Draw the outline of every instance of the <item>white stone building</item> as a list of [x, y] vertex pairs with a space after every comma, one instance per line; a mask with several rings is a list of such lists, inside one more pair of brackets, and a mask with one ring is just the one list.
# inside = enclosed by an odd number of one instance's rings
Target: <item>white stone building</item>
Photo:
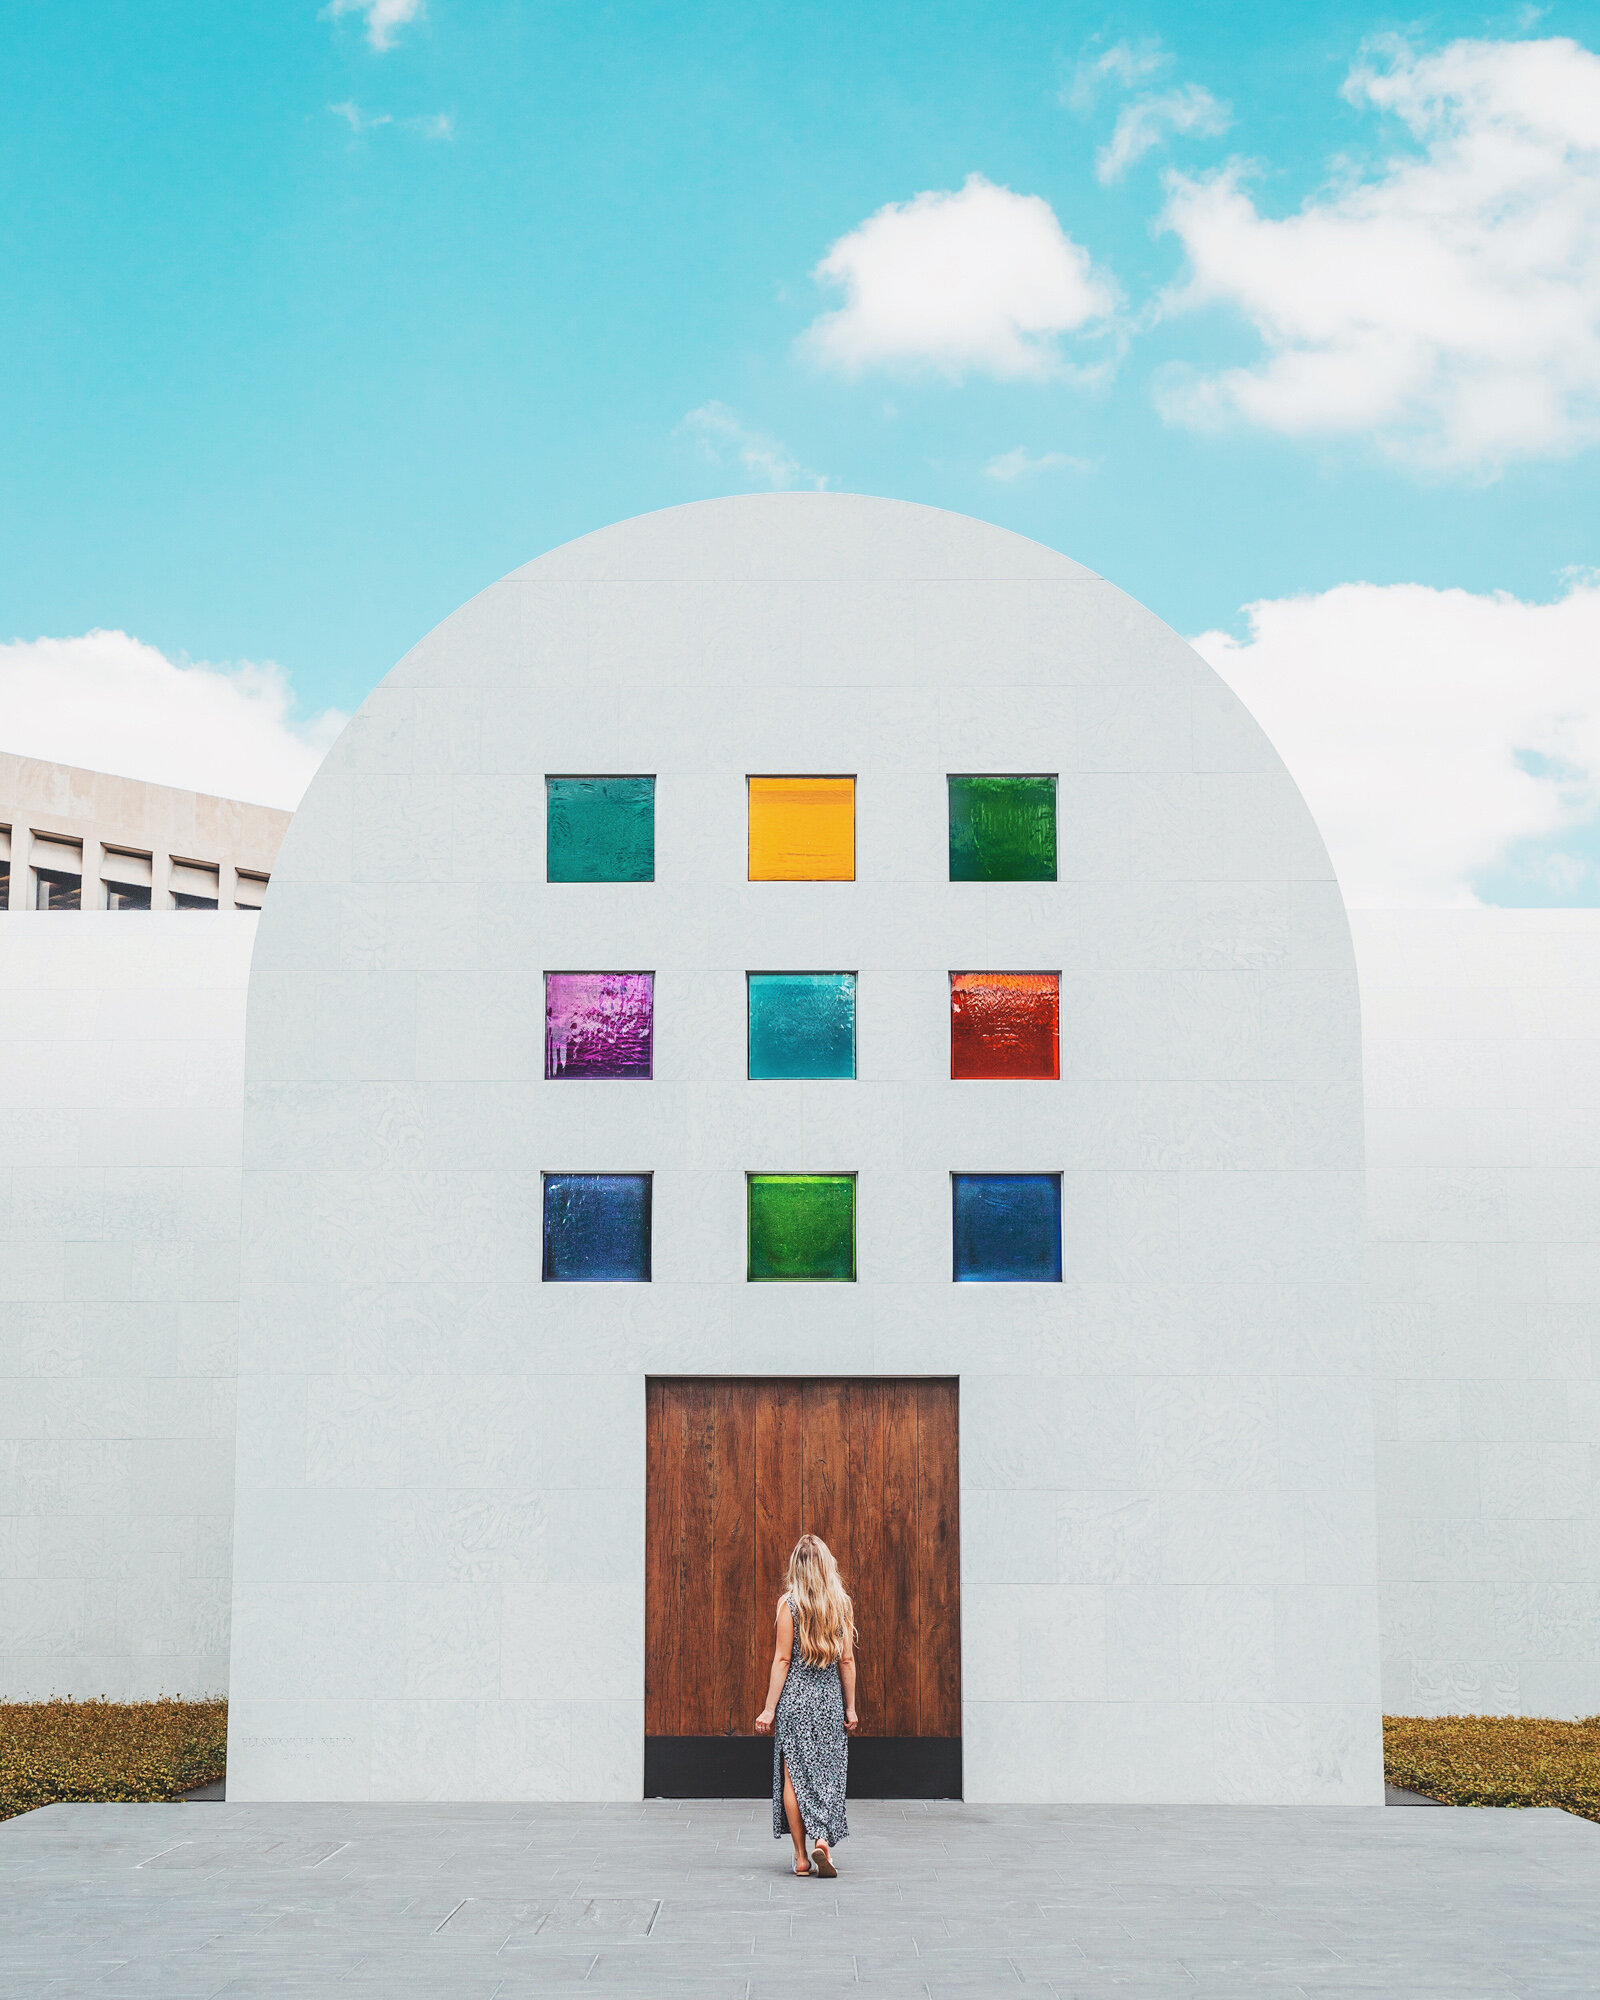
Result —
[[[241, 1209], [240, 1003], [256, 918], [229, 913], [1, 926], [9, 1205], [0, 1423], [0, 1694], [232, 1691], [234, 1796], [637, 1797], [645, 1738], [647, 1378], [958, 1377], [960, 1711], [966, 1797], [1379, 1801], [1378, 1699], [1393, 1710], [1598, 1708], [1594, 1344], [1600, 1298], [1600, 1041], [1591, 1000], [1600, 936], [1596, 912], [1404, 912], [1347, 919], [1307, 810], [1259, 729], [1184, 643], [1101, 579], [1019, 537], [927, 509], [828, 495], [776, 495], [669, 510], [560, 549], [486, 591], [421, 643], [365, 703], [315, 781], [285, 844], [253, 959]], [[1060, 1282], [952, 1284], [952, 1174], [1059, 1177]], [[749, 1283], [748, 1174], [854, 1174], [853, 1282]], [[745, 975], [787, 969], [855, 973], [854, 1077], [751, 1079]], [[1056, 778], [1055, 880], [950, 880], [950, 776], [1024, 772]], [[952, 973], [1059, 974], [1059, 1075], [953, 1080]], [[654, 880], [547, 881], [549, 777], [654, 776]], [[853, 880], [751, 881], [746, 781], [766, 773], [853, 777]], [[544, 1176], [650, 1174], [648, 1283], [551, 1283]], [[546, 1078], [545, 974], [655, 975], [648, 1076]]]

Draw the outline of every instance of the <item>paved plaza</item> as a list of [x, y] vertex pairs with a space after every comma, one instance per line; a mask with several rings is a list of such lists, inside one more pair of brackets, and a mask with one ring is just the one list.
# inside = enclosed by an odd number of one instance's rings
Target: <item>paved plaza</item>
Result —
[[861, 1994], [942, 2000], [1028, 1991], [1065, 2000], [1159, 1996], [1427, 1996], [1427, 2000], [1539, 2000], [1600, 1992], [1600, 1827], [1556, 1811], [1440, 1811], [1265, 1808], [991, 1807], [858, 1803], [837, 1882], [791, 1879], [761, 1804], [652, 1802], [629, 1806], [270, 1805], [56, 1806], [0, 1824], [0, 1992], [8, 1999], [282, 2000], [311, 1995], [355, 2000], [512, 2000], [593, 1991], [728, 2000]]

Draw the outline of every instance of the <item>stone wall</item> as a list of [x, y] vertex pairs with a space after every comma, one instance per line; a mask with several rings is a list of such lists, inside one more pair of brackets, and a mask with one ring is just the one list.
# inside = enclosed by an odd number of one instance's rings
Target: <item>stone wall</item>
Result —
[[0, 1699], [220, 1694], [227, 1688], [243, 1044], [246, 983], [257, 918], [240, 913], [69, 912], [0, 925], [0, 1545]]
[[1378, 1363], [1379, 1502], [1385, 1706], [1393, 1713], [1499, 1712], [1578, 1716], [1600, 1711], [1600, 1027], [1600, 911], [1468, 909], [1353, 913], [1365, 1017], [1372, 1291]]

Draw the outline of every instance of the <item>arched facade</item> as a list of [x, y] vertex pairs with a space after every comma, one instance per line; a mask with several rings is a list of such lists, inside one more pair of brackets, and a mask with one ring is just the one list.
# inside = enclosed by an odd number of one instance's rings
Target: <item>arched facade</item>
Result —
[[[1320, 836], [1274, 750], [1217, 677], [1157, 618], [1066, 557], [994, 527], [907, 503], [782, 493], [683, 506], [586, 536], [494, 584], [422, 640], [360, 708], [292, 822], [259, 931], [249, 1011], [229, 1797], [625, 1799], [643, 1785], [647, 1382], [656, 1378], [955, 1377], [959, 1385], [960, 1707], [967, 1799], [1378, 1802], [1381, 1798], [1358, 994], [1345, 914]], [[952, 973], [1058, 973], [1059, 1075], [952, 1079]], [[854, 1175], [854, 1279], [752, 1283], [749, 1175]], [[545, 1175], [649, 1176], [649, 1281], [567, 1283], [547, 1275]], [[853, 1075], [751, 1079], [748, 973], [855, 973]], [[1013, 1174], [1058, 1185], [1061, 1275], [953, 1283], [953, 1176]], [[653, 777], [653, 880], [549, 881], [550, 777]], [[951, 880], [951, 776], [1054, 777], [1055, 879]], [[751, 880], [751, 777], [853, 777], [853, 880]], [[653, 974], [652, 1048], [619, 1075], [547, 1074], [546, 974]]]

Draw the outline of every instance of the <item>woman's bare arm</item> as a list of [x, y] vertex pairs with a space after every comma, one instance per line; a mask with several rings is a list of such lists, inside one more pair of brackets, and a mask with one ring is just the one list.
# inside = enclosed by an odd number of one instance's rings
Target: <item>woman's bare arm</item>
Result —
[[793, 1637], [793, 1620], [786, 1597], [778, 1602], [775, 1624], [775, 1648], [770, 1675], [766, 1706], [755, 1721], [756, 1734], [769, 1734], [773, 1730], [776, 1707], [786, 1681], [792, 1655]]
[[856, 1692], [856, 1664], [852, 1648], [847, 1641], [847, 1648], [839, 1663], [845, 1710], [845, 1726], [847, 1731], [852, 1732], [857, 1728], [858, 1719], [855, 1702]]

